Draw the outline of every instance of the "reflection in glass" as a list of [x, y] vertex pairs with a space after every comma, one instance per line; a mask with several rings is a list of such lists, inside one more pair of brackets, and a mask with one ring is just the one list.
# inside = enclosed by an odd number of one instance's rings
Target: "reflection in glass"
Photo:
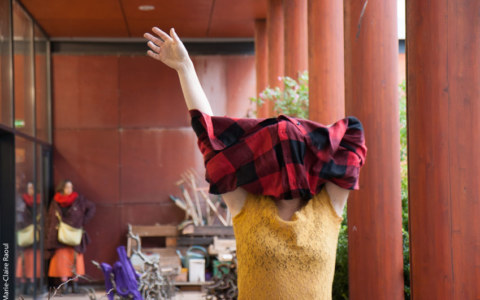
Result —
[[17, 235], [16, 256], [16, 289], [17, 295], [32, 295], [37, 292], [42, 274], [42, 251], [40, 245], [43, 220], [45, 213], [42, 194], [36, 187], [34, 162], [35, 148], [34, 142], [16, 136], [15, 143], [16, 192], [16, 231]]
[[8, 126], [12, 126], [12, 91], [11, 72], [12, 68], [11, 59], [11, 50], [10, 11], [10, 1], [0, 1], [0, 123]]
[[35, 26], [35, 41], [34, 45], [35, 55], [35, 92], [36, 114], [36, 130], [37, 138], [47, 142], [49, 141], [49, 134], [48, 127], [49, 129], [48, 116], [48, 96], [47, 83], [48, 85], [47, 76], [47, 38], [36, 24]]
[[46, 282], [44, 281], [45, 273], [45, 249], [44, 245], [45, 237], [45, 220], [47, 208], [47, 204], [48, 198], [47, 191], [49, 183], [49, 177], [45, 175], [46, 170], [48, 170], [47, 166], [45, 163], [45, 156], [49, 153], [45, 151], [42, 145], [37, 144], [36, 149], [36, 193], [42, 198], [37, 208], [37, 211], [41, 212], [40, 215], [39, 221], [37, 225], [39, 229], [39, 238], [37, 247], [41, 250], [38, 254], [37, 258], [40, 262], [38, 264], [40, 268], [40, 274], [42, 275], [36, 278], [35, 286], [37, 287], [36, 292], [37, 295], [46, 292]]
[[34, 116], [33, 112], [34, 104], [33, 66], [33, 27], [32, 22], [21, 7], [15, 2], [13, 2], [13, 23], [14, 43], [13, 47], [14, 55], [14, 73], [15, 117], [14, 126], [19, 130], [30, 135], [34, 136]]

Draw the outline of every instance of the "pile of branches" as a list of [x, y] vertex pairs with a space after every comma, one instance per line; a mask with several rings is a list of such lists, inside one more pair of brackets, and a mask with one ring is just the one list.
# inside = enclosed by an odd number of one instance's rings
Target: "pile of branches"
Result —
[[[180, 187], [181, 194], [180, 198], [170, 194], [170, 199], [180, 208], [185, 211], [185, 220], [183, 226], [185, 226], [189, 223], [193, 223], [194, 226], [198, 226], [213, 225], [217, 218], [223, 226], [231, 226], [231, 216], [225, 204], [219, 196], [215, 201], [211, 199], [208, 194], [208, 187], [199, 187], [197, 181], [200, 177], [196, 171], [192, 168], [181, 174], [181, 179], [176, 182], [176, 185]], [[226, 216], [222, 215], [220, 208], [225, 209], [226, 211]]]

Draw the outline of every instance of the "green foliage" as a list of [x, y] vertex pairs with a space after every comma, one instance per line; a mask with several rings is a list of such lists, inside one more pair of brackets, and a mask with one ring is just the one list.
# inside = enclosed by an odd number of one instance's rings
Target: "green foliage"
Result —
[[332, 290], [332, 299], [337, 300], [348, 300], [348, 236], [347, 217], [346, 213], [347, 209], [347, 204], [344, 209], [343, 214], [343, 220], [341, 224], [338, 241], [336, 257], [334, 278]]
[[[294, 117], [308, 119], [308, 72], [305, 71], [301, 73], [300, 72], [297, 80], [287, 76], [278, 78], [283, 82], [283, 90], [279, 87], [272, 88], [268, 87], [263, 91], [260, 94], [258, 98], [252, 97], [248, 99], [257, 104], [257, 109], [267, 101], [272, 101], [274, 104], [274, 111], [277, 115], [282, 114]], [[253, 113], [257, 116], [257, 110]]]
[[400, 153], [401, 175], [401, 188], [402, 210], [402, 227], [403, 249], [404, 279], [404, 291], [405, 299], [410, 299], [410, 270], [409, 247], [408, 217], [408, 175], [407, 152], [407, 128], [406, 95], [406, 82], [404, 79], [399, 86], [399, 93], [400, 99], [399, 104], [400, 126]]
[[[308, 74], [306, 71], [299, 75], [298, 82], [289, 77], [283, 77], [279, 78], [284, 84], [283, 92], [279, 87], [271, 88], [269, 87], [259, 94], [258, 98], [253, 97], [249, 99], [257, 104], [257, 109], [267, 101], [274, 101], [274, 113], [281, 114], [308, 119]], [[409, 249], [408, 216], [408, 194], [407, 135], [406, 100], [406, 83], [405, 80], [399, 85], [399, 104], [400, 138], [401, 191], [402, 209], [402, 228], [403, 250], [404, 274], [404, 281], [405, 285], [404, 290], [405, 299], [410, 299], [410, 272]], [[348, 243], [347, 210], [348, 202], [344, 210], [339, 236], [336, 257], [335, 272], [332, 293], [332, 299], [337, 300], [348, 300]]]

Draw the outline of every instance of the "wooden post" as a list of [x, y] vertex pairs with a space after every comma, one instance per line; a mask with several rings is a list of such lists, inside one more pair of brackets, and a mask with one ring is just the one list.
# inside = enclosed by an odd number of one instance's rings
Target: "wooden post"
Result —
[[[282, 4], [282, 0], [268, 0], [266, 27], [267, 31], [268, 57], [268, 83], [270, 87], [281, 86], [282, 82], [277, 78], [280, 76], [284, 76], [284, 25]], [[274, 115], [273, 104], [269, 103], [268, 110], [269, 117]]]
[[[256, 74], [256, 89], [257, 93], [256, 97], [259, 97], [259, 94], [267, 87], [268, 83], [268, 51], [267, 44], [266, 23], [265, 19], [255, 20], [255, 52]], [[265, 104], [258, 107], [257, 110], [257, 117], [261, 118], [268, 117], [268, 105]]]
[[308, 55], [307, 20], [307, 0], [284, 0], [283, 4], [284, 20], [284, 51], [285, 75], [296, 79], [298, 76], [298, 72], [302, 72], [308, 69]]
[[407, 17], [406, 31], [408, 39], [406, 51], [407, 67], [409, 202], [412, 299], [480, 299], [480, 160], [478, 155], [480, 150], [480, 1], [457, 0], [428, 2], [418, 1], [407, 1], [406, 9]]
[[309, 119], [325, 124], [330, 124], [344, 117], [345, 112], [344, 77], [344, 48], [343, 1], [326, 1], [308, 0], [308, 59], [309, 81]]
[[[401, 198], [398, 76], [398, 60], [397, 1], [374, 0], [362, 1], [345, 0], [345, 115], [355, 115], [363, 124], [368, 152], [365, 164], [360, 175], [360, 190], [351, 192], [348, 202], [348, 212], [349, 293], [350, 299], [404, 299]], [[424, 299], [439, 299], [430, 296]]]

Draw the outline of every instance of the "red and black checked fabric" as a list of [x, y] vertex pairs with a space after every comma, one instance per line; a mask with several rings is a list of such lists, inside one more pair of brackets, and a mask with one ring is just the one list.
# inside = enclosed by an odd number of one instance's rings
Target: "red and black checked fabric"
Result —
[[361, 122], [355, 116], [348, 116], [328, 126], [309, 120], [282, 115], [270, 118], [239, 118], [223, 116], [211, 116], [196, 109], [190, 109], [191, 124], [198, 138], [198, 145], [203, 155], [206, 169], [205, 179], [210, 184], [209, 192], [213, 194], [221, 194], [234, 190], [239, 185], [252, 194], [270, 195], [275, 199], [291, 199], [299, 197], [307, 201], [321, 191], [325, 182], [330, 181], [345, 189], [359, 189], [358, 181], [360, 169], [365, 162], [367, 148], [365, 144], [364, 133]]

